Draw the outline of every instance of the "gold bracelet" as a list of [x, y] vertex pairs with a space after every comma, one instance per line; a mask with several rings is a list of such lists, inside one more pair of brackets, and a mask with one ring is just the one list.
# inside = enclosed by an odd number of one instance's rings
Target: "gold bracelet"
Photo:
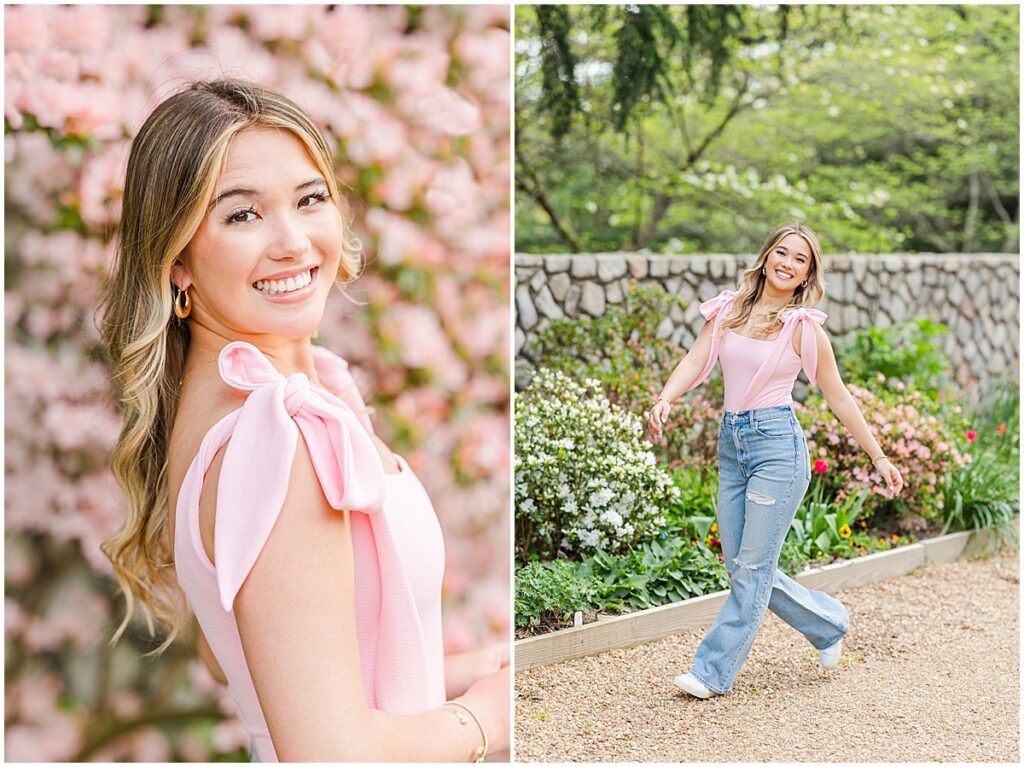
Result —
[[885, 458], [887, 459], [887, 457], [884, 453], [871, 460], [871, 461], [873, 465], [880, 459]]
[[[465, 710], [476, 724], [480, 731], [483, 740], [483, 744], [475, 749], [470, 760], [472, 762], [484, 762], [488, 749], [488, 740], [486, 732], [482, 724], [476, 715], [469, 707], [462, 703], [455, 701], [448, 701], [441, 707], [456, 706]], [[469, 720], [464, 713], [450, 709], [446, 709], [455, 715], [459, 721], [461, 725], [467, 725]]]

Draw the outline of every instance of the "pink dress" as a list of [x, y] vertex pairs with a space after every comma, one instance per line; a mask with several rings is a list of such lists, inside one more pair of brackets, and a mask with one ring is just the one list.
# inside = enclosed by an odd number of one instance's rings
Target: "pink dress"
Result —
[[[364, 689], [370, 706], [394, 714], [417, 714], [438, 707], [446, 701], [441, 616], [441, 585], [444, 568], [444, 548], [440, 527], [427, 493], [404, 459], [399, 457], [400, 473], [387, 474], [369, 433], [372, 429], [364, 404], [344, 360], [319, 347], [313, 347], [318, 379], [330, 392], [311, 386], [304, 373], [283, 377], [255, 346], [233, 341], [219, 353], [221, 379], [234, 388], [251, 392], [242, 407], [220, 420], [209, 430], [183, 481], [177, 502], [174, 553], [177, 578], [224, 673], [240, 719], [252, 738], [255, 755], [260, 761], [278, 761], [244, 655], [233, 610], [234, 599], [264, 546], [284, 502], [299, 432], [307, 443], [318, 479], [332, 508], [359, 511], [351, 516], [355, 580], [356, 624]], [[199, 504], [203, 479], [217, 451], [228, 442], [219, 478], [214, 543], [216, 567], [206, 555], [200, 535]]]
[[[732, 413], [792, 403], [792, 387], [802, 366], [812, 387], [816, 382], [817, 354], [814, 324], [823, 324], [828, 316], [819, 310], [806, 307], [783, 312], [781, 316], [783, 327], [779, 335], [771, 340], [752, 339], [729, 330], [721, 337], [722, 324], [731, 309], [738, 291], [724, 290], [716, 297], [699, 305], [705, 320], [714, 321], [711, 352], [704, 368], [690, 388], [694, 388], [709, 377], [717, 359], [721, 359], [724, 382], [724, 409]], [[801, 352], [798, 356], [792, 346], [793, 335], [799, 327], [801, 334]]]

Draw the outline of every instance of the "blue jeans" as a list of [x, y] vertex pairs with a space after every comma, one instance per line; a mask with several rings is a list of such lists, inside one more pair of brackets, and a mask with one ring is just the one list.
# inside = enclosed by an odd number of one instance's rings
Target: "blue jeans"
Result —
[[731, 580], [731, 590], [714, 624], [699, 645], [690, 674], [719, 695], [731, 693], [733, 682], [747, 658], [767, 608], [801, 633], [818, 649], [826, 649], [842, 639], [849, 629], [849, 614], [839, 601], [823, 592], [809, 590], [784, 574], [777, 566], [781, 550], [796, 511], [810, 483], [810, 462], [805, 438], [790, 405], [783, 405], [739, 412], [723, 412], [718, 444], [719, 482], [717, 518], [723, 555]]

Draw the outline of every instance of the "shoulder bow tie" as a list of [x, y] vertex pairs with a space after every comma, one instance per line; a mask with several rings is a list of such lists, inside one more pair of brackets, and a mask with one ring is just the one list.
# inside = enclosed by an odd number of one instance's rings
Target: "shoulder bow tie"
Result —
[[345, 402], [328, 392], [313, 387], [303, 372], [284, 377], [256, 347], [244, 342], [229, 342], [218, 355], [221, 378], [232, 388], [251, 392], [236, 418], [219, 477], [214, 549], [221, 602], [225, 610], [230, 610], [236, 595], [264, 545], [285, 500], [299, 431], [303, 436], [324, 493], [331, 507], [372, 513], [381, 510], [385, 494], [385, 477], [381, 457], [359, 418]]

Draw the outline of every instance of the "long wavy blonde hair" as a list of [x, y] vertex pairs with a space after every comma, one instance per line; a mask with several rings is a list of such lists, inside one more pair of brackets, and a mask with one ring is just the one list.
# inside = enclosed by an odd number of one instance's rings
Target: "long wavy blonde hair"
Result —
[[753, 308], [762, 295], [767, 278], [762, 272], [769, 254], [786, 235], [797, 234], [806, 241], [811, 254], [811, 262], [806, 284], [797, 286], [791, 299], [784, 305], [769, 313], [764, 321], [753, 327], [751, 335], [755, 337], [771, 335], [781, 327], [781, 315], [784, 310], [805, 307], [814, 307], [825, 294], [824, 270], [820, 245], [817, 237], [811, 228], [800, 222], [793, 222], [778, 227], [769, 234], [762, 246], [754, 264], [742, 273], [732, 311], [723, 321], [723, 328], [737, 328], [745, 326], [749, 319]]
[[[176, 318], [172, 309], [171, 268], [193, 238], [208, 208], [231, 138], [250, 127], [288, 130], [301, 140], [326, 181], [335, 204], [342, 208], [331, 150], [310, 116], [292, 101], [255, 83], [223, 79], [196, 83], [161, 103], [149, 116], [132, 142], [125, 178], [122, 213], [114, 267], [100, 307], [100, 331], [124, 425], [111, 458], [112, 471], [125, 493], [128, 508], [121, 528], [100, 547], [111, 563], [126, 604], [125, 616], [110, 642], [115, 644], [129, 624], [138, 600], [151, 636], [155, 634], [154, 618], [169, 634], [154, 653], [163, 652], [187, 625], [187, 610], [174, 574], [168, 520], [167, 453], [189, 341], [188, 322]], [[354, 280], [361, 268], [360, 244], [346, 223], [338, 281]]]

